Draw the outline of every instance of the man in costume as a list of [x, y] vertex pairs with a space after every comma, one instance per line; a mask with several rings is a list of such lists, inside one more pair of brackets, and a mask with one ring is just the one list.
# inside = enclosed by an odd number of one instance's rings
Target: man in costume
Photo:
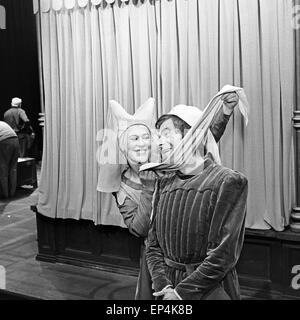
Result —
[[[145, 258], [144, 241], [147, 237], [150, 226], [150, 216], [156, 175], [150, 174], [154, 172], [139, 173], [139, 169], [141, 165], [148, 162], [155, 157], [155, 146], [152, 140], [151, 131], [155, 123], [155, 108], [154, 99], [150, 98], [143, 105], [138, 108], [134, 115], [128, 114], [121, 105], [114, 100], [110, 101], [101, 150], [98, 161], [100, 165], [99, 177], [97, 190], [101, 192], [106, 192], [113, 193], [119, 210], [130, 233], [142, 239], [141, 251], [140, 270], [135, 298], [139, 300], [148, 300], [153, 298], [152, 291], [152, 284]], [[217, 115], [211, 126], [211, 130], [218, 141], [223, 133], [230, 117], [232, 109], [237, 102], [234, 98], [225, 96], [223, 97], [228, 100], [229, 109], [226, 105]], [[112, 159], [107, 159], [110, 153]]]
[[[223, 103], [219, 95], [209, 106], [204, 114], [196, 108], [177, 106], [172, 109], [168, 115], [164, 115], [158, 120], [156, 125], [160, 132], [160, 144], [162, 155], [163, 164], [149, 164], [141, 167], [141, 170], [162, 170], [165, 174], [160, 178], [155, 192], [153, 208], [153, 219], [147, 242], [146, 253], [147, 264], [151, 275], [155, 291], [155, 296], [168, 300], [189, 299], [240, 299], [239, 285], [235, 266], [241, 252], [243, 241], [247, 194], [247, 179], [240, 173], [224, 167], [215, 162], [218, 158], [215, 142], [207, 130], [214, 115]], [[207, 155], [202, 158], [199, 149], [201, 144], [207, 148]], [[232, 92], [229, 96], [233, 99], [236, 93]], [[195, 128], [202, 128], [199, 132]]]

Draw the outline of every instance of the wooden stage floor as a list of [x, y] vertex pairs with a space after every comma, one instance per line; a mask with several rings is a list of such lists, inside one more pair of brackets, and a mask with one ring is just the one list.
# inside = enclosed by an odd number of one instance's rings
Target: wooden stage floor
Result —
[[[38, 196], [37, 189], [28, 186], [18, 189], [15, 197], [7, 200], [0, 199], [0, 267], [3, 266], [6, 272], [6, 291], [2, 290], [0, 281], [0, 299], [7, 299], [11, 293], [10, 299], [35, 298], [49, 300], [133, 300], [137, 278], [136, 276], [104, 271], [100, 269], [95, 269], [75, 266], [66, 264], [42, 262], [35, 259], [38, 252], [38, 248], [36, 224], [36, 217], [35, 213], [31, 211], [30, 207], [37, 204]], [[243, 294], [243, 299], [256, 299], [242, 290]], [[38, 167], [38, 182], [40, 175], [40, 170]], [[9, 294], [5, 298], [5, 293]]]
[[6, 290], [12, 293], [28, 296], [41, 299], [52, 300], [129, 300], [134, 299], [135, 289], [137, 278], [133, 276], [118, 274], [95, 269], [86, 268], [63, 264], [55, 264], [36, 261], [35, 257], [37, 253], [37, 237], [35, 213], [30, 210], [30, 206], [36, 204], [38, 198], [37, 189], [27, 188], [24, 187], [17, 190], [16, 196], [12, 199], [6, 200], [0, 199], [0, 266], [4, 266], [6, 273]]

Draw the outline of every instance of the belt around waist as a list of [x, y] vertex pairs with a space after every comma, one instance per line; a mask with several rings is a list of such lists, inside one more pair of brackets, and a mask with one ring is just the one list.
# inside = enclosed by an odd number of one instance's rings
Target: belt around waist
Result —
[[174, 268], [178, 270], [185, 271], [186, 271], [189, 276], [202, 262], [187, 264], [177, 262], [172, 260], [165, 257], [164, 260], [166, 264], [167, 265], [172, 268]]
[[0, 141], [4, 142], [5, 141], [14, 139], [18, 140], [18, 137], [16, 136], [10, 136], [10, 137], [3, 139], [5, 140], [0, 140]]

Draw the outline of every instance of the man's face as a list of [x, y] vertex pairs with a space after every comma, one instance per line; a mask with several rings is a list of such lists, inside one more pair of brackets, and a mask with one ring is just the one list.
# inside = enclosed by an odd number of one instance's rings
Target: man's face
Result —
[[183, 137], [181, 131], [175, 127], [173, 122], [172, 119], [169, 119], [164, 122], [161, 125], [159, 129], [159, 145], [162, 158], [162, 161], [165, 161], [172, 152], [178, 145], [181, 141]]
[[130, 127], [127, 132], [127, 157], [130, 163], [135, 164], [139, 164], [139, 163], [143, 164], [147, 162], [148, 162], [149, 155], [150, 151], [151, 139], [149, 130], [144, 126], [142, 125], [136, 125], [131, 127]]

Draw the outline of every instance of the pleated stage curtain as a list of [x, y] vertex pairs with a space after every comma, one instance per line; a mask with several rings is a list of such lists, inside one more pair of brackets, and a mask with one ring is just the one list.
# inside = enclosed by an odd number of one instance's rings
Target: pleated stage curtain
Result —
[[245, 126], [240, 114], [236, 111], [229, 124], [220, 144], [221, 157], [224, 165], [243, 172], [249, 178], [249, 194], [246, 226], [250, 228], [282, 230], [289, 222], [290, 213], [295, 200], [293, 148], [291, 119], [293, 114], [295, 56], [293, 32], [291, 25], [293, 0], [222, 0], [100, 1], [42, 1], [37, 17], [40, 25], [46, 118], [44, 144], [44, 153], [38, 210], [46, 216], [53, 217], [94, 220], [95, 224], [124, 225], [111, 195], [96, 193], [98, 173], [96, 154], [98, 146], [97, 132], [103, 128], [109, 99], [116, 99], [130, 112], [134, 112], [150, 95], [156, 99], [157, 117], [166, 112], [173, 106], [180, 103], [204, 108], [212, 96], [225, 84], [240, 86], [245, 89], [251, 108], [248, 128]]

